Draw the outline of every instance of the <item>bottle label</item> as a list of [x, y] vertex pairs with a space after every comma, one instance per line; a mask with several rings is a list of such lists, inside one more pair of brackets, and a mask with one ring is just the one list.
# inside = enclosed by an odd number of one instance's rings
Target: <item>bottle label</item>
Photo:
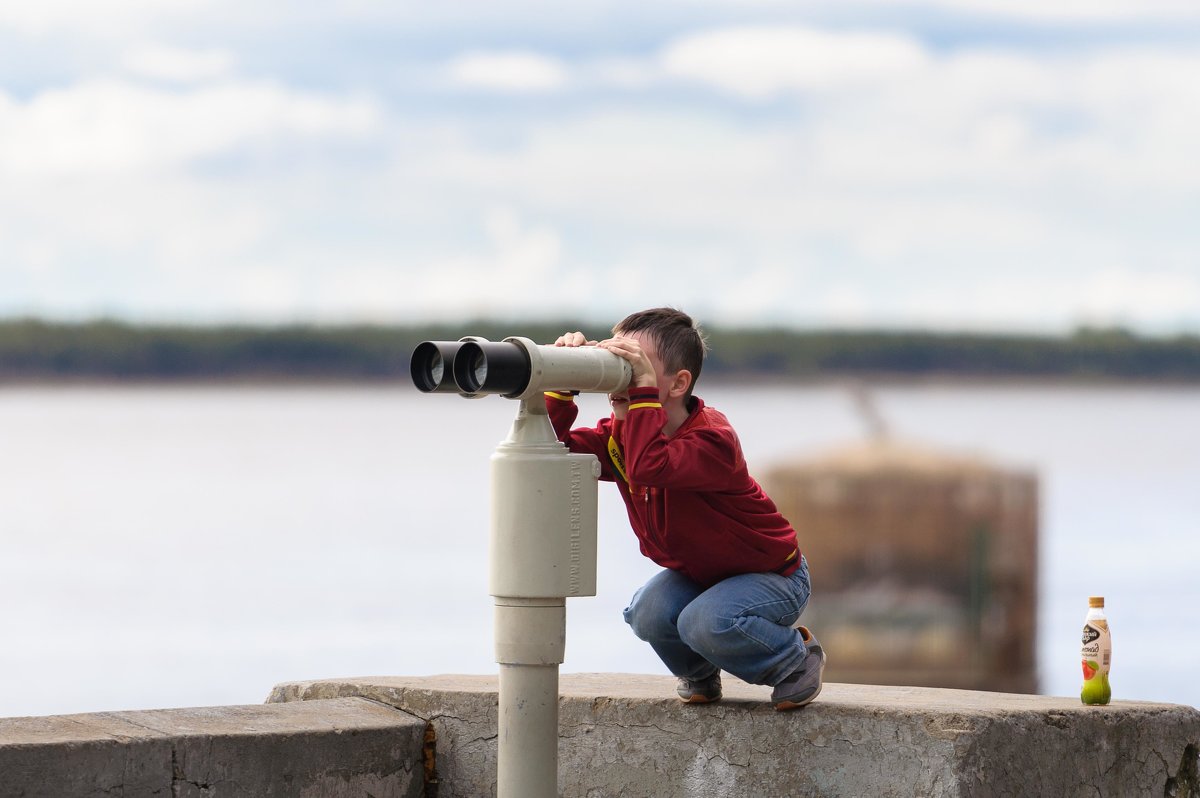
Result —
[[1085, 681], [1093, 678], [1099, 673], [1107, 674], [1110, 670], [1111, 660], [1111, 642], [1107, 622], [1103, 620], [1091, 620], [1083, 628], [1081, 653], [1083, 670]]

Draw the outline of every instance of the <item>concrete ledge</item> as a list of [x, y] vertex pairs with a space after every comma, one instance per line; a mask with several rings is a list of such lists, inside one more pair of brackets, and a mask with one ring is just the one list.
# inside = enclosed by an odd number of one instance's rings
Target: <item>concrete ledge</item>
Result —
[[[728, 677], [724, 702], [706, 706], [685, 705], [675, 699], [673, 678], [618, 674], [571, 674], [561, 677], [559, 794], [566, 796], [836, 796], [1200, 796], [1200, 710], [1179, 705], [1118, 701], [1107, 707], [1085, 707], [1076, 699], [937, 689], [828, 684], [816, 703], [793, 713], [777, 713], [768, 705], [769, 688], [749, 686]], [[443, 676], [424, 678], [385, 677], [288, 683], [275, 687], [270, 702], [291, 702], [361, 695], [429, 720], [436, 735], [437, 797], [494, 795], [498, 690], [495, 677]]]
[[300, 796], [416, 798], [424, 794], [422, 747], [427, 723], [406, 713], [359, 697], [291, 704], [161, 710], [0, 719], [0, 796], [75, 798], [107, 796], [181, 798], [258, 798], [270, 796]]

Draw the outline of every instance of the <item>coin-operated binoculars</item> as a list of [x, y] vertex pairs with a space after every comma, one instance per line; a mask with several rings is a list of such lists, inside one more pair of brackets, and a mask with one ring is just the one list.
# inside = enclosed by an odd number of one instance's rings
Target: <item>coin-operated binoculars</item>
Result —
[[556, 436], [546, 413], [544, 391], [617, 392], [627, 388], [632, 374], [629, 362], [601, 348], [540, 346], [526, 338], [514, 337], [498, 342], [469, 337], [455, 342], [431, 341], [420, 344], [412, 355], [411, 372], [415, 385], [423, 392], [453, 392], [470, 398], [494, 393], [521, 402], [512, 428], [491, 457], [490, 593], [494, 598], [495, 651], [499, 669], [499, 695], [497, 795], [501, 798], [536, 798], [557, 795], [558, 729], [558, 670], [565, 653], [565, 597], [596, 595], [598, 458], [591, 454], [571, 454]]

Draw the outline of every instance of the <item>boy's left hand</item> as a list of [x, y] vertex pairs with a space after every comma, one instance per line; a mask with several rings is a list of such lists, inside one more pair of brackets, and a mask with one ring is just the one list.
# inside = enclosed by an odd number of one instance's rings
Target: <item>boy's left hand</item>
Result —
[[601, 341], [597, 345], [625, 359], [631, 364], [632, 370], [631, 387], [657, 387], [658, 382], [654, 367], [639, 342], [632, 338], [619, 336]]

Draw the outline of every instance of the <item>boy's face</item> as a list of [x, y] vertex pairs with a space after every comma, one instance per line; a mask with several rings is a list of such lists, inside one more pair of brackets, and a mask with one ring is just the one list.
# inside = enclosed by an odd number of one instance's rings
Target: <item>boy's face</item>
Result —
[[[618, 330], [614, 336], [636, 341], [650, 364], [656, 377], [659, 395], [659, 400], [665, 407], [669, 398], [672, 384], [678, 372], [667, 373], [659, 356], [653, 341], [650, 337], [641, 333], [624, 333]], [[613, 393], [608, 396], [616, 418], [623, 419], [628, 409], [629, 402], [627, 390], [617, 393]]]

